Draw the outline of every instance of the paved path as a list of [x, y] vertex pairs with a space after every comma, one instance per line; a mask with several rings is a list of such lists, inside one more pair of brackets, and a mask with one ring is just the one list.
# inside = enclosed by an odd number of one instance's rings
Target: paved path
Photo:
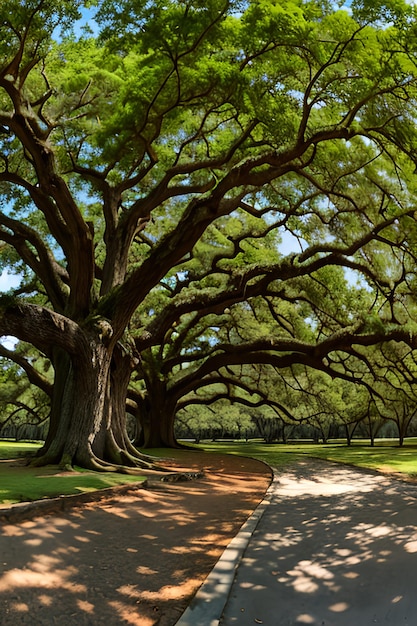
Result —
[[[364, 626], [376, 624], [389, 624], [395, 626], [417, 626], [417, 485], [394, 480], [385, 476], [314, 460], [305, 460], [294, 465], [291, 470], [277, 476], [269, 492], [269, 499], [264, 506], [240, 558], [236, 546], [221, 560], [217, 583], [225, 581], [230, 574], [233, 558], [239, 557], [232, 569], [238, 567], [222, 617], [209, 613], [210, 599], [202, 594], [208, 610], [201, 622], [201, 626], [251, 626], [258, 624], [269, 626]], [[214, 597], [221, 589], [221, 584], [212, 588]], [[191, 609], [199, 606], [198, 595]], [[199, 621], [194, 619], [193, 626], [200, 626]]]
[[283, 475], [276, 486], [274, 496], [259, 524], [241, 562], [221, 624], [225, 626], [261, 623], [272, 626], [308, 625], [343, 626], [364, 626], [368, 624], [417, 625], [417, 486], [390, 479], [382, 476], [318, 462], [305, 462], [298, 465], [293, 472]]

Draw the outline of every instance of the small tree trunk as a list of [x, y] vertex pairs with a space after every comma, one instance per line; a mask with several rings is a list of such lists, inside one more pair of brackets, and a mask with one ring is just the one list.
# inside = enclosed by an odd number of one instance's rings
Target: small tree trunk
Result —
[[371, 447], [374, 447], [375, 445], [375, 434], [373, 428], [372, 423], [370, 423], [370, 443]]
[[351, 439], [352, 439], [350, 430], [349, 425], [345, 424], [345, 433], [348, 447], [349, 446], [351, 446]]

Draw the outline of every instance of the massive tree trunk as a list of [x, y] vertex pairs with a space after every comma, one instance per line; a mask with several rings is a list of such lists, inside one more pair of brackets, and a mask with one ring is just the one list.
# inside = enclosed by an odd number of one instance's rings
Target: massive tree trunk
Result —
[[180, 447], [176, 439], [174, 429], [175, 413], [176, 405], [172, 403], [164, 383], [160, 381], [154, 381], [152, 388], [148, 387], [147, 392], [140, 397], [137, 397], [137, 404], [136, 417], [139, 423], [139, 435], [134, 444], [141, 448], [176, 448]]
[[42, 307], [7, 302], [0, 314], [0, 330], [5, 334], [11, 334], [25, 341], [30, 341], [50, 358], [55, 370], [55, 377], [52, 396], [50, 427], [45, 443], [34, 461], [35, 465], [56, 464], [67, 467], [77, 465], [95, 470], [126, 471], [127, 467], [160, 469], [145, 455], [136, 450], [129, 440], [126, 430], [126, 395], [132, 369], [131, 358], [114, 339], [111, 332], [105, 333], [105, 323], [96, 322], [82, 326], [66, 317]]
[[[61, 355], [55, 364], [58, 384], [54, 390], [56, 392], [53, 403], [55, 413], [60, 409], [59, 417], [51, 420], [50, 430], [45, 445], [35, 463], [40, 464], [55, 463], [67, 467], [77, 465], [95, 470], [126, 471], [130, 468], [159, 469], [149, 457], [140, 453], [130, 442], [126, 429], [126, 396], [132, 367], [130, 354], [124, 353], [119, 344], [112, 350], [96, 338], [90, 336], [84, 347], [78, 354], [69, 361]], [[60, 383], [65, 379], [65, 384]]]
[[[54, 351], [55, 380], [50, 429], [45, 443], [34, 463], [38, 465], [55, 464], [69, 468], [74, 465], [96, 470], [131, 472], [144, 469], [166, 471], [151, 457], [143, 453], [130, 441], [127, 431], [126, 411], [128, 387], [134, 362], [130, 354], [117, 342], [114, 346], [106, 345], [97, 333], [83, 331], [77, 349], [69, 355], [60, 349]], [[150, 396], [144, 397], [138, 406], [142, 437], [138, 443], [144, 448], [165, 447], [178, 447], [174, 433], [175, 409], [163, 383], [156, 380]]]
[[127, 430], [126, 410], [127, 400], [127, 393], [134, 362], [130, 354], [117, 344], [114, 350], [110, 369], [109, 382], [109, 391], [107, 395], [108, 405], [106, 412], [108, 416], [106, 431], [104, 456], [107, 461], [123, 466], [156, 469], [153, 459], [140, 452], [131, 442]]
[[60, 355], [54, 364], [57, 383], [54, 387], [53, 407], [50, 431], [41, 454], [37, 460], [37, 464], [50, 463], [58, 463], [65, 466], [78, 465], [93, 469], [105, 469], [105, 447], [107, 420], [106, 412], [109, 389], [109, 371], [113, 352], [92, 334], [84, 333], [84, 341], [79, 341], [76, 354], [72, 354], [69, 360]]

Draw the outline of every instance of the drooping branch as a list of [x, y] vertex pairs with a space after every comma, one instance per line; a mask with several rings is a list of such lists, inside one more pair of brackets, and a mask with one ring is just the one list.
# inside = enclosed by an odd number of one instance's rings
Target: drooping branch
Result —
[[325, 359], [329, 354], [336, 351], [350, 351], [353, 345], [370, 346], [389, 341], [403, 342], [413, 347], [417, 347], [417, 338], [407, 330], [401, 328], [373, 334], [359, 334], [360, 329], [358, 325], [356, 328], [344, 329], [317, 343], [311, 344], [293, 339], [264, 339], [233, 345], [217, 346], [217, 353], [212, 355], [190, 373], [185, 373], [178, 382], [181, 386], [183, 394], [194, 390], [207, 375], [226, 366], [245, 364], [269, 364], [279, 368], [289, 367], [297, 362], [320, 370], [334, 377], [339, 377], [350, 381], [357, 380], [334, 367]]

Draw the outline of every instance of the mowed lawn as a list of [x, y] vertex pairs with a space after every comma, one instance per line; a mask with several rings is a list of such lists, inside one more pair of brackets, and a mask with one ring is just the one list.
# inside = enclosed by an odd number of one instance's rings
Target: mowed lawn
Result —
[[[283, 467], [297, 459], [308, 456], [404, 476], [405, 478], [417, 481], [417, 438], [408, 438], [400, 449], [396, 440], [386, 439], [377, 440], [373, 448], [366, 440], [355, 440], [351, 446], [347, 446], [345, 441], [333, 441], [325, 445], [312, 443], [266, 444], [260, 440], [245, 442], [207, 442], [191, 446], [206, 453], [213, 452], [241, 455], [259, 459], [274, 467]], [[40, 444], [19, 442], [0, 441], [0, 506], [58, 496], [77, 494], [119, 485], [145, 481], [145, 476], [84, 471], [79, 468], [72, 472], [62, 472], [58, 466], [50, 466], [38, 468], [25, 464], [23, 460], [26, 454], [34, 453]], [[156, 457], [175, 457], [175, 450], [158, 449], [146, 451]]]
[[217, 442], [200, 444], [201, 448], [207, 451], [224, 452], [246, 456], [250, 456], [264, 461], [272, 466], [280, 467], [292, 462], [296, 458], [308, 456], [389, 473], [401, 474], [408, 479], [417, 479], [417, 438], [407, 438], [403, 447], [399, 447], [396, 439], [378, 439], [373, 447], [369, 445], [369, 441], [363, 440], [354, 440], [351, 446], [347, 446], [345, 440], [333, 441], [327, 444], [303, 443], [296, 442], [285, 444], [267, 444], [261, 441], [237, 442]]
[[85, 471], [62, 472], [58, 466], [50, 466], [38, 468], [25, 464], [24, 457], [29, 453], [33, 453], [39, 448], [39, 444], [33, 443], [16, 443], [8, 441], [0, 441], [0, 506], [5, 506], [19, 502], [24, 502], [65, 495], [73, 495], [120, 485], [142, 482], [146, 479], [142, 476], [113, 473], [104, 473]]

